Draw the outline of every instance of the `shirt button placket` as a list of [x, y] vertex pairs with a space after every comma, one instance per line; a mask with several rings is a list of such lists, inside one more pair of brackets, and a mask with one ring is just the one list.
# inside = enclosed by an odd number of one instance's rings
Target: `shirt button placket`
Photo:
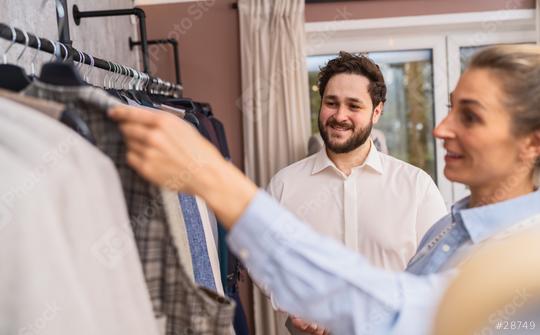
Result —
[[358, 220], [356, 216], [355, 204], [356, 204], [358, 200], [357, 198], [356, 185], [352, 176], [352, 175], [344, 180], [344, 197], [343, 201], [344, 205], [344, 225], [343, 229], [344, 235], [344, 241], [345, 245], [353, 250], [358, 250], [359, 247], [358, 242], [358, 232], [359, 234]]

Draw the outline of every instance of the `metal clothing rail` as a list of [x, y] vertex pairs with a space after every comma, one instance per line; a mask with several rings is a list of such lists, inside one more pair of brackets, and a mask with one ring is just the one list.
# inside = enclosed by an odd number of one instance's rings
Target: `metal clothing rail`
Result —
[[[11, 26], [0, 22], [0, 38], [20, 44], [26, 45], [31, 48], [40, 50], [40, 51], [52, 54], [56, 54], [59, 59], [70, 59], [77, 62], [82, 63], [111, 72], [134, 78], [140, 78], [141, 73], [126, 66], [102, 59], [77, 50], [71, 46], [49, 40], [45, 38], [41, 38], [14, 27], [16, 33], [14, 39]], [[150, 79], [150, 85], [159, 85], [161, 89], [179, 92], [182, 92], [182, 86], [168, 82], [158, 78], [146, 74]], [[28, 35], [28, 41], [26, 37]]]
[[[164, 44], [170, 44], [172, 48], [173, 52], [175, 67], [176, 84], [181, 84], [180, 68], [179, 59], [178, 43], [176, 39], [163, 39], [147, 40], [147, 45]], [[139, 46], [143, 43], [140, 41], [134, 41], [130, 36], [129, 41], [129, 46], [131, 51], [135, 46]]]
[[144, 10], [136, 7], [127, 9], [102, 10], [96, 11], [80, 11], [77, 5], [73, 5], [73, 18], [76, 24], [79, 26], [82, 18], [101, 17], [117, 16], [134, 15], [138, 17], [139, 25], [139, 32], [141, 40], [142, 53], [143, 71], [145, 72], [149, 72], [148, 55], [147, 30], [146, 32], [146, 16]]

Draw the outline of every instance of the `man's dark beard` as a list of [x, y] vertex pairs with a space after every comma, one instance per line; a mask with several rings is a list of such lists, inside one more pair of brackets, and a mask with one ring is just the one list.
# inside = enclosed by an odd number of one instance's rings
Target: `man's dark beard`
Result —
[[329, 118], [326, 125], [329, 127], [339, 127], [351, 129], [353, 130], [353, 134], [345, 143], [338, 145], [333, 145], [330, 141], [329, 136], [323, 124], [322, 123], [319, 114], [318, 124], [319, 130], [322, 138], [326, 146], [326, 148], [335, 153], [347, 153], [352, 151], [365, 143], [369, 137], [373, 126], [373, 122], [371, 119], [368, 126], [357, 131], [354, 130], [353, 126], [347, 123], [340, 123], [336, 121], [334, 117]]

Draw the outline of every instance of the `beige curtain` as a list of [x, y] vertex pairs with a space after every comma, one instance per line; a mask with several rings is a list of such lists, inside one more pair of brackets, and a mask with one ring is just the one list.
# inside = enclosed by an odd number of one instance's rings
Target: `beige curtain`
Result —
[[536, 0], [536, 33], [537, 37], [536, 41], [540, 46], [540, 0]]
[[[241, 106], [243, 114], [243, 122], [245, 169], [246, 174], [260, 186], [265, 187], [273, 175], [280, 169], [306, 156], [306, 146], [310, 133], [308, 81], [305, 59], [304, 0], [239, 0], [238, 4], [240, 25], [242, 74], [242, 92]], [[254, 307], [256, 335], [288, 334], [281, 321], [277, 321], [271, 306], [266, 298], [255, 287], [254, 294]]]
[[239, 0], [242, 73], [242, 102], [244, 138], [245, 166], [246, 174], [262, 187], [266, 186], [271, 177], [280, 169], [305, 156], [310, 127], [309, 114], [308, 80], [305, 62], [304, 0]]

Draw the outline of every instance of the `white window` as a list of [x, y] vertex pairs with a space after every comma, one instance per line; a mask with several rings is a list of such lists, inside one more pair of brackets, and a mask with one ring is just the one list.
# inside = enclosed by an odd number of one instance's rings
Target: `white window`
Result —
[[375, 19], [306, 23], [308, 57], [307, 61], [311, 103], [312, 131], [317, 132], [317, 117], [320, 101], [316, 86], [318, 69], [341, 50], [353, 53], [366, 53], [381, 67], [388, 89], [385, 111], [376, 128], [382, 131], [386, 138], [389, 154], [424, 169], [436, 182], [448, 206], [468, 194], [465, 187], [447, 180], [443, 175], [444, 153], [441, 141], [435, 142], [431, 134], [433, 127], [443, 119], [447, 113], [448, 96], [455, 86], [462, 69], [473, 52], [483, 46], [505, 43], [534, 43], [535, 37], [534, 10], [501, 10], [501, 11]]

